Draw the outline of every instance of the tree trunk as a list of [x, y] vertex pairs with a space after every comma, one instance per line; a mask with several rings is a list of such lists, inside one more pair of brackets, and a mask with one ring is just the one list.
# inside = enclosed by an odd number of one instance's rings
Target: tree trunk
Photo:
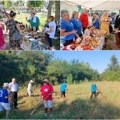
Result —
[[50, 16], [52, 11], [52, 9], [53, 1], [49, 1], [48, 10], [48, 15], [46, 16]]
[[56, 21], [59, 21], [60, 19], [60, 1], [55, 1], [55, 17]]

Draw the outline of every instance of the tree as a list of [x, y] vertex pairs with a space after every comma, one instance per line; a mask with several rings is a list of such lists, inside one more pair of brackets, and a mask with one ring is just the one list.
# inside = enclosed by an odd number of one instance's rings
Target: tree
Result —
[[55, 18], [58, 22], [60, 19], [60, 1], [55, 1]]
[[3, 3], [5, 8], [7, 8], [11, 7], [12, 4], [10, 0], [4, 0]]
[[50, 0], [49, 2], [48, 9], [48, 18], [50, 16], [52, 11], [53, 1]]
[[41, 7], [42, 6], [44, 2], [41, 0], [31, 0], [33, 1], [28, 1], [28, 4], [26, 5], [36, 8], [37, 7]]
[[112, 63], [108, 64], [108, 70], [115, 71], [119, 68], [119, 64], [118, 60], [115, 55], [113, 55], [110, 60], [112, 61], [110, 62]]

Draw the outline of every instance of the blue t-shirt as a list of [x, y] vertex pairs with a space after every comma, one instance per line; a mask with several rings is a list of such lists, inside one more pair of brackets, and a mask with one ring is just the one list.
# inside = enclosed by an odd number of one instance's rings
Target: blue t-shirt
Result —
[[[70, 32], [74, 30], [74, 26], [72, 22], [70, 21], [68, 21], [68, 22], [62, 19], [61, 18], [60, 25], [61, 23], [60, 28], [61, 29], [65, 30], [65, 32]], [[73, 35], [75, 34], [69, 34], [71, 35], [63, 36], [62, 35], [61, 40], [73, 40], [75, 36]]]
[[96, 92], [96, 86], [97, 85], [93, 84], [91, 86], [91, 92]]
[[81, 34], [81, 30], [82, 24], [78, 18], [77, 20], [73, 18], [70, 20], [73, 24], [74, 26], [75, 31], [76, 30], [77, 30], [77, 34], [80, 35]]
[[0, 87], [0, 102], [2, 102], [2, 89]]
[[62, 83], [61, 88], [60, 86], [60, 90], [61, 92], [65, 91], [67, 87], [66, 83]]
[[9, 103], [8, 98], [4, 98], [8, 96], [8, 91], [6, 89], [2, 89], [2, 102], [5, 103]]
[[[99, 29], [99, 20], [98, 17], [93, 25], [96, 29]], [[94, 21], [94, 19], [91, 20]]]

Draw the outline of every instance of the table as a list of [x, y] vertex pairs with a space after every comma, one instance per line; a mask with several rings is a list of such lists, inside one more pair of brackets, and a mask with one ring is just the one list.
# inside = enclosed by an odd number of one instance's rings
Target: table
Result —
[[[102, 50], [105, 43], [105, 37], [104, 36], [100, 37], [101, 38], [97, 41], [99, 42], [99, 46], [93, 48], [92, 50]], [[73, 41], [70, 45], [63, 47], [62, 50], [75, 50], [73, 49], [72, 49], [69, 47], [75, 44], [75, 41]], [[84, 37], [83, 35], [83, 40], [81, 44], [82, 45], [80, 46], [85, 45]], [[82, 48], [79, 50], [84, 50]]]

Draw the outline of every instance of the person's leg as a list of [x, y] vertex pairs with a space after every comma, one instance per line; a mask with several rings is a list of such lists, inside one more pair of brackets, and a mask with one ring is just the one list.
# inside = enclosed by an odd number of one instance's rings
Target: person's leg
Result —
[[52, 49], [52, 39], [50, 38], [49, 37], [48, 41], [50, 49], [51, 51]]
[[14, 108], [17, 108], [17, 92], [14, 92]]
[[44, 108], [45, 116], [47, 116], [48, 110], [48, 101], [44, 100]]
[[50, 110], [51, 113], [52, 111], [52, 100], [49, 100], [48, 103], [48, 107]]
[[13, 108], [14, 106], [14, 96], [13, 92], [10, 92], [10, 97], [11, 95], [10, 100], [10, 107]]
[[9, 112], [9, 110], [7, 110], [6, 113], [6, 118], [8, 118]]
[[65, 90], [63, 93], [65, 99]]
[[92, 91], [90, 98], [91, 100], [93, 97], [93, 93]]
[[96, 98], [96, 92], [94, 92], [94, 98]]
[[116, 43], [116, 45], [119, 45], [119, 40], [118, 33], [115, 33]]
[[61, 97], [62, 99], [63, 92], [61, 92]]

